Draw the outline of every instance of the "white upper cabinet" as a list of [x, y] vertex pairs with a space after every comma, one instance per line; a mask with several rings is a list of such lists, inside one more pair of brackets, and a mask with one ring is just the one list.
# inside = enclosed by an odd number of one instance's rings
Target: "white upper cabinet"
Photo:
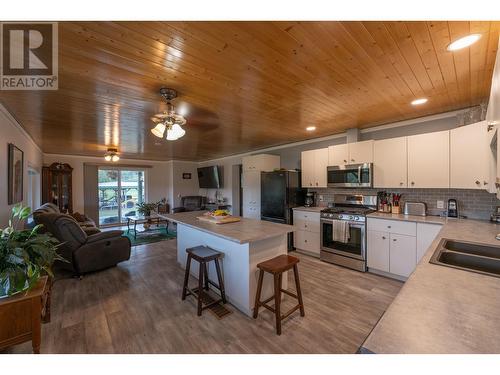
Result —
[[309, 150], [301, 152], [301, 169], [302, 187], [313, 187], [313, 183], [315, 170], [314, 163], [314, 158], [315, 150]]
[[315, 187], [322, 188], [327, 187], [327, 177], [328, 155], [328, 148], [324, 148], [320, 149], [312, 150], [302, 152], [301, 155], [302, 183], [302, 187]]
[[407, 137], [408, 143], [408, 187], [415, 188], [449, 188], [449, 145], [450, 131], [436, 132], [411, 136]]
[[349, 154], [348, 144], [342, 144], [338, 145], [330, 146], [328, 148], [328, 165], [332, 166], [348, 164]]
[[255, 155], [244, 157], [242, 159], [242, 167], [243, 171], [271, 171], [275, 169], [280, 167], [280, 156], [277, 155], [261, 154], [259, 155]]
[[365, 141], [351, 143], [348, 144], [349, 152], [349, 164], [369, 163], [373, 163], [373, 148], [374, 140], [369, 140]]
[[328, 165], [333, 166], [349, 164], [369, 163], [373, 162], [373, 148], [374, 140], [367, 140], [369, 141], [364, 141], [352, 143], [336, 145], [328, 147]]
[[486, 121], [476, 123], [450, 130], [450, 188], [476, 189], [483, 189], [487, 190], [489, 187], [489, 137]]
[[374, 187], [379, 188], [405, 188], [408, 186], [407, 179], [407, 137], [395, 138], [375, 141], [373, 148], [373, 163]]
[[314, 178], [315, 187], [319, 187], [326, 188], [327, 186], [327, 179], [328, 155], [328, 148], [324, 148], [315, 150], [315, 161], [314, 168], [315, 180]]

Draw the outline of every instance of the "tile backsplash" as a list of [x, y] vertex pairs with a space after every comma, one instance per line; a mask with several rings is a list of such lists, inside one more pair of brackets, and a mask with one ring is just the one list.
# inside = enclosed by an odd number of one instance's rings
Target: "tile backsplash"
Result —
[[[346, 189], [321, 188], [308, 190], [317, 192], [318, 198], [318, 204], [326, 204], [333, 201], [334, 194], [353, 194], [376, 195], [378, 191], [384, 190], [391, 193], [397, 193], [402, 194], [401, 202], [410, 201], [426, 202], [428, 214], [433, 215], [439, 215], [446, 211], [448, 198], [453, 198], [457, 199], [459, 208], [459, 213], [469, 218], [480, 219], [489, 219], [491, 213], [495, 211], [497, 205], [500, 205], [500, 200], [497, 199], [495, 194], [489, 193], [483, 190], [465, 189]], [[444, 201], [444, 209], [437, 209], [437, 201]], [[319, 202], [320, 195], [324, 200]]]

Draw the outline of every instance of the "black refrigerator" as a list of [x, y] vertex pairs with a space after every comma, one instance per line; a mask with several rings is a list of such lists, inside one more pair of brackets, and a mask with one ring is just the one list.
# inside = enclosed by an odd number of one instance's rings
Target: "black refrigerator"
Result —
[[[293, 224], [293, 213], [292, 208], [304, 205], [306, 190], [301, 187], [301, 175], [299, 171], [289, 170], [282, 170], [284, 171], [261, 172], [261, 219], [268, 221], [285, 224]], [[288, 235], [288, 250], [293, 249], [293, 232]]]

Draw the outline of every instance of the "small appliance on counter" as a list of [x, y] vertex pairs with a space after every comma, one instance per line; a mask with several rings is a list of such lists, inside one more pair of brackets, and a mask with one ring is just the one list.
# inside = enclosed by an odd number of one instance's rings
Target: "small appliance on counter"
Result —
[[457, 218], [459, 217], [458, 207], [458, 203], [456, 199], [448, 199], [447, 211], [447, 215], [448, 217]]
[[316, 192], [307, 192], [305, 198], [304, 206], [307, 207], [314, 207], [317, 205], [316, 202]]
[[497, 206], [495, 212], [491, 214], [490, 219], [491, 221], [496, 223], [500, 223], [500, 206]]
[[423, 202], [414, 202], [407, 201], [404, 205], [404, 215], [426, 216], [426, 204]]

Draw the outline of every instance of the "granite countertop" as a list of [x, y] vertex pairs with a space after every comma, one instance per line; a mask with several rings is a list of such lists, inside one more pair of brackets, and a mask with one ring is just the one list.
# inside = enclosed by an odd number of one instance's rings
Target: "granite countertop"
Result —
[[193, 212], [188, 212], [160, 215], [164, 218], [170, 221], [185, 225], [214, 235], [240, 244], [259, 241], [292, 232], [297, 229], [291, 225], [276, 223], [254, 219], [243, 218], [238, 222], [222, 224], [216, 224], [198, 220], [197, 218], [207, 211], [195, 211]]
[[314, 207], [310, 207], [300, 206], [299, 207], [295, 207], [291, 209], [301, 211], [314, 212], [318, 212], [318, 213], [322, 210], [326, 208], [327, 207], [320, 207], [318, 206]]
[[494, 238], [500, 231], [500, 225], [486, 221], [467, 219], [446, 219], [442, 229], [395, 299], [366, 340], [361, 349], [362, 352], [386, 353], [500, 353], [500, 278], [428, 263], [441, 238], [447, 238], [489, 244], [499, 246], [500, 242]]
[[377, 218], [389, 220], [398, 220], [405, 221], [426, 223], [435, 224], [440, 224], [442, 225], [452, 221], [463, 220], [461, 219], [451, 218], [436, 216], [423, 216], [411, 215], [397, 214], [378, 212], [374, 212], [367, 215], [367, 217], [372, 218]]

